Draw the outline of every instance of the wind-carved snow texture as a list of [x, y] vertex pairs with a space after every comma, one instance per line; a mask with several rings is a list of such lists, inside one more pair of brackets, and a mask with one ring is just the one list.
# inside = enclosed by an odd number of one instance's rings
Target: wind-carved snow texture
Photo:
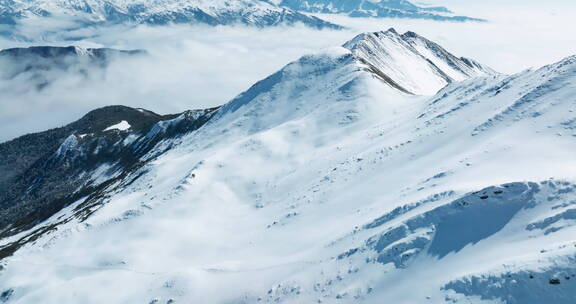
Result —
[[[119, 133], [132, 149], [153, 138], [153, 145], [137, 154], [138, 165], [109, 180], [102, 176], [105, 164], [85, 173], [110, 182], [91, 195], [79, 197], [37, 225], [0, 238], [0, 249], [5, 255], [0, 272], [0, 299], [7, 303], [186, 303], [192, 301], [212, 303], [451, 303], [575, 303], [574, 285], [576, 177], [575, 97], [574, 64], [568, 59], [541, 69], [510, 76], [496, 74], [480, 64], [453, 56], [411, 33], [401, 35], [390, 31], [364, 34], [342, 46], [303, 57], [256, 84], [218, 110], [194, 112], [153, 123], [138, 139], [130, 139], [131, 129]], [[197, 114], [206, 119], [194, 127], [186, 128]], [[418, 72], [399, 69], [401, 58], [409, 69], [420, 67]], [[477, 129], [491, 119], [490, 128]], [[501, 120], [492, 119], [504, 112]], [[418, 95], [428, 91], [434, 96]]]
[[[447, 298], [453, 301], [458, 301], [462, 294], [471, 295], [475, 295], [484, 300], [500, 301], [504, 303], [517, 304], [536, 304], [540, 303], [563, 304], [573, 303], [574, 297], [572, 290], [576, 287], [576, 268], [568, 266], [569, 267], [551, 267], [547, 270], [543, 271], [518, 271], [494, 275], [485, 275], [472, 277], [457, 281], [451, 282], [443, 288], [459, 293]], [[574, 264], [576, 260], [570, 259], [565, 261], [566, 264]]]
[[[533, 194], [535, 185], [517, 184], [507, 184], [500, 187], [491, 187], [456, 200], [451, 203], [419, 215], [397, 227], [392, 228], [376, 239], [369, 240], [368, 245], [379, 253], [377, 261], [384, 264], [392, 262], [398, 267], [405, 267], [406, 260], [416, 253], [426, 249], [429, 254], [441, 258], [452, 252], [458, 252], [467, 245], [474, 244], [498, 232], [524, 207], [530, 204]], [[366, 227], [371, 229], [378, 227], [373, 223]], [[485, 220], [490, 217], [490, 221]], [[408, 236], [416, 235], [412, 238]]]
[[[486, 130], [498, 123], [507, 119], [520, 120], [529, 115], [538, 117], [540, 114], [539, 110], [549, 105], [549, 103], [542, 105], [536, 101], [544, 96], [546, 100], [557, 98], [566, 98], [563, 96], [559, 97], [555, 96], [547, 96], [548, 94], [552, 95], [561, 89], [572, 84], [571, 80], [576, 76], [576, 56], [572, 56], [552, 66], [548, 66], [541, 69], [534, 75], [529, 75], [532, 77], [539, 77], [546, 81], [540, 81], [538, 85], [531, 88], [524, 93], [509, 106], [501, 112], [495, 115], [486, 122], [479, 126], [474, 131], [475, 134]], [[496, 91], [497, 95], [502, 91]]]

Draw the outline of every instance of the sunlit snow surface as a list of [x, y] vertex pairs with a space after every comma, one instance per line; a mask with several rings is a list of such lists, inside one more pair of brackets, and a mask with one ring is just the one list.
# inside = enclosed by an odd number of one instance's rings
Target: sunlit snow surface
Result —
[[[575, 258], [576, 188], [576, 58], [570, 58], [554, 65], [512, 76], [490, 76], [451, 84], [432, 97], [403, 94], [371, 73], [347, 49], [337, 48], [301, 58], [259, 83], [226, 105], [206, 126], [173, 142], [162, 142], [157, 150], [175, 143], [175, 147], [132, 175], [144, 174], [131, 185], [111, 193], [105, 204], [84, 222], [73, 221], [17, 252], [0, 272], [0, 292], [7, 291], [7, 303], [467, 303], [572, 303], [576, 297]], [[72, 205], [45, 223], [71, 214]]]
[[129, 123], [126, 121], [121, 121], [119, 123], [106, 128], [104, 131], [117, 130], [123, 131], [127, 130], [131, 127]]

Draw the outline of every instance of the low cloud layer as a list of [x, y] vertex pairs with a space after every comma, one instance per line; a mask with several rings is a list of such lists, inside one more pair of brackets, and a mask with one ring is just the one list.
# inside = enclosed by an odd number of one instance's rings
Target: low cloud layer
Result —
[[[108, 47], [120, 49], [144, 49], [150, 55], [133, 59], [112, 62], [105, 71], [93, 71], [94, 75], [87, 80], [75, 73], [54, 72], [60, 74], [51, 76], [58, 80], [39, 92], [34, 90], [30, 83], [21, 79], [0, 82], [0, 141], [20, 135], [66, 124], [80, 117], [88, 111], [105, 105], [118, 104], [145, 108], [163, 114], [180, 112], [189, 109], [209, 107], [225, 103], [257, 81], [267, 76], [303, 54], [344, 42], [349, 35], [336, 31], [316, 31], [304, 28], [280, 28], [261, 30], [244, 27], [191, 27], [187, 26], [157, 27], [143, 26], [129, 29], [122, 27], [102, 29], [95, 37], [73, 43], [85, 47]], [[68, 45], [72, 42], [36, 42], [35, 45]], [[28, 44], [11, 45], [11, 41], [1, 41], [1, 47], [24, 46]]]
[[[344, 31], [317, 31], [302, 27], [290, 28], [257, 29], [244, 27], [213, 27], [195, 26], [150, 27], [142, 26], [133, 28], [117, 27], [64, 34], [50, 37], [49, 41], [21, 42], [0, 39], [0, 48], [34, 45], [78, 45], [86, 47], [107, 47], [123, 49], [145, 49], [150, 53], [148, 57], [113, 62], [102, 74], [93, 75], [88, 82], [73, 73], [57, 74], [57, 82], [41, 91], [32, 90], [26, 81], [0, 82], [0, 142], [21, 135], [63, 125], [75, 120], [92, 109], [111, 104], [120, 104], [148, 109], [163, 114], [218, 105], [226, 102], [254, 83], [304, 54], [323, 48], [341, 44], [363, 31], [384, 30], [393, 26], [400, 31], [413, 30], [439, 43], [457, 55], [474, 58], [504, 73], [513, 73], [530, 67], [544, 65], [576, 53], [576, 38], [571, 31], [576, 12], [551, 3], [519, 6], [518, 1], [510, 0], [508, 7], [499, 2], [492, 7], [501, 6], [491, 12], [490, 5], [481, 7], [451, 5], [450, 1], [433, 0], [430, 4], [447, 4], [458, 12], [488, 19], [490, 23], [451, 23], [417, 20], [400, 20], [356, 19], [333, 15], [324, 17], [351, 28]], [[67, 40], [80, 34], [92, 37], [75, 42]]]

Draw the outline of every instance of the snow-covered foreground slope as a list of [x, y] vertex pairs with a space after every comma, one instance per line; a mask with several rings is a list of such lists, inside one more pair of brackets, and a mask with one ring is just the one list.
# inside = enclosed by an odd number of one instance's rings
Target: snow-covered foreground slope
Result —
[[[278, 303], [573, 303], [576, 299], [576, 225], [576, 98], [576, 57], [540, 69], [511, 76], [494, 75], [451, 84], [432, 97], [404, 93], [367, 65], [362, 53], [345, 48], [335, 48], [304, 57], [258, 83], [220, 109], [205, 126], [182, 137], [165, 140], [141, 160], [151, 160], [95, 196], [82, 198], [33, 230], [26, 245], [2, 261], [4, 268], [0, 272], [0, 300], [9, 303]], [[3, 246], [27, 237], [30, 231], [0, 240]], [[350, 43], [368, 45], [371, 34], [366, 41], [356, 39]]]

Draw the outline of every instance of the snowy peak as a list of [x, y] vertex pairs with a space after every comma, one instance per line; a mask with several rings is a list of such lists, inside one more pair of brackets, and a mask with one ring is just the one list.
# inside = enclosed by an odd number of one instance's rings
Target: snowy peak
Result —
[[259, 27], [290, 25], [300, 23], [313, 28], [325, 28], [340, 29], [341, 27], [313, 16], [308, 15], [264, 1], [256, 0], [219, 0], [215, 1], [195, 0], [188, 1], [176, 0], [158, 0], [154, 1], [132, 0], [121, 1], [91, 0], [62, 0], [56, 1], [36, 0], [12, 2], [0, 2], [0, 11], [4, 11], [0, 17], [0, 24], [16, 24], [28, 18], [38, 18], [61, 17], [70, 18], [79, 23], [78, 28], [88, 25], [125, 24], [141, 24], [156, 25], [179, 24], [235, 25], [240, 24]]
[[[494, 70], [471, 59], [463, 57], [458, 58], [436, 43], [425, 38], [413, 32], [409, 31], [402, 35], [402, 38], [415, 48], [425, 57], [434, 63], [438, 63], [438, 58], [448, 64], [451, 69], [460, 73], [461, 75], [453, 75], [460, 80], [470, 77], [484, 76], [497, 73]], [[462, 77], [462, 75], [469, 76], [467, 77]]]
[[[311, 115], [320, 108], [324, 116], [335, 115], [326, 121], [338, 122], [338, 125], [345, 125], [357, 121], [364, 113], [356, 108], [368, 108], [372, 105], [359, 105], [369, 92], [382, 96], [391, 94], [395, 96], [400, 92], [410, 95], [434, 95], [448, 84], [476, 77], [482, 77], [495, 74], [493, 70], [469, 59], [458, 58], [434, 43], [411, 32], [401, 35], [393, 29], [386, 31], [360, 34], [340, 47], [331, 48], [305, 56], [287, 65], [279, 71], [260, 81], [228, 103], [217, 113], [215, 118], [226, 118], [236, 126], [242, 125], [244, 130], [250, 133], [270, 128], [296, 118]], [[345, 100], [354, 100], [350, 103], [338, 103]]]
[[437, 44], [412, 32], [400, 34], [394, 29], [385, 31], [361, 34], [343, 45], [353, 53], [369, 70], [391, 86], [409, 94], [422, 95], [432, 95], [448, 84], [457, 81], [461, 81], [469, 78], [486, 76], [496, 74], [493, 70], [470, 59], [456, 57]]
[[216, 117], [235, 122], [249, 132], [254, 132], [276, 126], [290, 120], [309, 115], [319, 109], [326, 114], [335, 102], [356, 97], [358, 92], [354, 89], [363, 73], [362, 73], [349, 50], [341, 47], [337, 47], [301, 57], [270, 76], [258, 82], [247, 90], [223, 106]]

